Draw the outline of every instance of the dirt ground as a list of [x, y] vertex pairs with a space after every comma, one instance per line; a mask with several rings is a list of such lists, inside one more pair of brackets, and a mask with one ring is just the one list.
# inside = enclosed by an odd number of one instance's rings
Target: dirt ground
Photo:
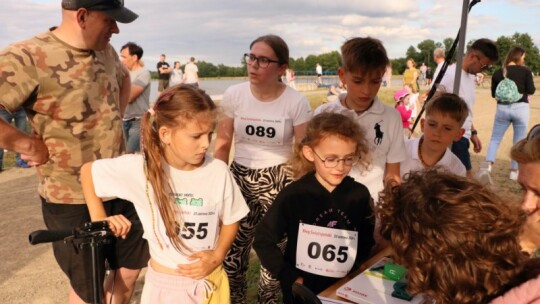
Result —
[[[28, 234], [32, 231], [44, 228], [40, 207], [40, 202], [36, 192], [37, 180], [33, 169], [10, 168], [0, 174], [0, 192], [2, 196], [0, 203], [1, 212], [0, 217], [0, 250], [0, 302], [5, 303], [20, 304], [37, 303], [41, 304], [58, 303], [66, 303], [68, 282], [58, 267], [52, 255], [51, 245], [46, 244], [31, 246], [28, 242]], [[478, 89], [474, 113], [474, 122], [483, 144], [482, 152], [473, 156], [473, 170], [478, 169], [478, 162], [483, 160], [489, 143], [495, 110], [495, 102], [491, 99], [488, 89]], [[509, 195], [513, 201], [519, 200], [520, 193], [518, 184], [508, 179], [509, 159], [512, 131], [508, 131], [505, 137], [503, 143], [499, 149], [497, 161], [493, 168], [493, 176], [496, 183], [495, 187], [499, 193]], [[540, 122], [540, 93], [531, 98], [531, 119], [529, 127]], [[143, 279], [141, 275], [135, 297], [131, 303], [138, 303]]]

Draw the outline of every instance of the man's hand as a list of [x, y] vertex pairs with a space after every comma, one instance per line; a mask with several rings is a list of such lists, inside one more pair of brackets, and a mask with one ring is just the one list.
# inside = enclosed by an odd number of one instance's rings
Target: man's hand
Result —
[[26, 160], [29, 165], [34, 166], [40, 165], [46, 163], [49, 158], [49, 152], [46, 146], [41, 137], [35, 136], [37, 135], [32, 135], [29, 139], [29, 146], [28, 153], [21, 153], [21, 159]]
[[473, 149], [475, 153], [477, 153], [481, 152], [482, 148], [482, 145], [480, 140], [478, 136], [476, 134], [471, 136], [470, 140], [473, 144]]

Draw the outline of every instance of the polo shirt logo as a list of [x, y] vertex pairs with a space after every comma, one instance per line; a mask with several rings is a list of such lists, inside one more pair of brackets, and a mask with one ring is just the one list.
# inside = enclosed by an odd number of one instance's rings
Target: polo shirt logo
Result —
[[380, 122], [381, 124], [382, 120], [377, 123], [376, 123], [374, 127], [375, 131], [376, 138], [375, 136], [374, 141], [374, 142], [376, 145], [380, 145], [382, 141], [384, 134], [385, 133], [381, 131], [381, 127]]

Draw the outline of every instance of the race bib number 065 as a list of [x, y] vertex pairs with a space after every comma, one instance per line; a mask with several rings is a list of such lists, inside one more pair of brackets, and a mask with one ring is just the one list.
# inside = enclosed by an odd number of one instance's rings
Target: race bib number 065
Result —
[[354, 263], [357, 252], [358, 232], [317, 226], [301, 223], [299, 227], [297, 246], [296, 263], [296, 267], [304, 271], [318, 275], [329, 277], [341, 278], [348, 274]]

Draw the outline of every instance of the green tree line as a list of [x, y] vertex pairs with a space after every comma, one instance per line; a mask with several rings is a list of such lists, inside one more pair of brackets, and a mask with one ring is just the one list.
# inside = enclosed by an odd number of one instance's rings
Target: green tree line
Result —
[[[500, 36], [496, 41], [499, 51], [500, 61], [488, 70], [487, 73], [491, 74], [500, 67], [510, 49], [515, 46], [523, 47], [526, 51], [526, 65], [536, 74], [540, 73], [540, 53], [529, 34], [516, 33], [510, 36]], [[442, 47], [448, 52], [454, 40], [453, 38], [446, 38], [438, 43], [431, 39], [422, 40], [416, 47], [410, 45], [406, 51], [404, 57], [392, 59], [391, 61], [393, 74], [399, 75], [403, 73], [406, 67], [406, 60], [410, 58], [414, 59], [418, 67], [423, 63], [435, 70], [436, 64], [433, 60], [433, 52], [435, 48]], [[330, 52], [317, 55], [309, 55], [306, 57], [290, 58], [289, 66], [294, 70], [297, 75], [314, 75], [316, 64], [319, 63], [323, 68], [323, 74], [335, 74], [340, 64], [340, 53], [337, 51]], [[222, 64], [216, 65], [203, 61], [198, 61], [199, 77], [243, 77], [247, 76], [246, 62], [240, 57], [241, 66], [237, 67], [226, 66]], [[157, 78], [157, 70], [151, 71], [152, 78]], [[467, 49], [471, 45], [474, 41], [467, 42]]]

